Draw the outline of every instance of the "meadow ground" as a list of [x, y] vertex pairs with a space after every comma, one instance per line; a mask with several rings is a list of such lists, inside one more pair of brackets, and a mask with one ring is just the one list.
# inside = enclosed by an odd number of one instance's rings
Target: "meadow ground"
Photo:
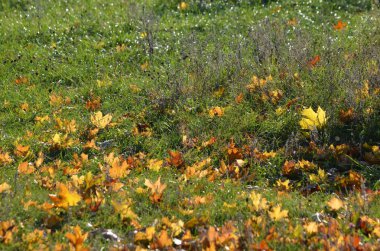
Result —
[[0, 2], [0, 250], [59, 250], [130, 250], [158, 249], [163, 250], [249, 250], [380, 250], [380, 16], [379, 5], [374, 0], [348, 1], [290, 0], [285, 1], [231, 0], [112, 0], [64, 0], [19, 0]]

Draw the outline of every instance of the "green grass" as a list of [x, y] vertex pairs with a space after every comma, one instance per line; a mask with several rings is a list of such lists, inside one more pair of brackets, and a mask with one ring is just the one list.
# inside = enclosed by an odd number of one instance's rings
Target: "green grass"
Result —
[[[325, 238], [323, 230], [310, 234], [306, 227], [319, 212], [326, 220], [319, 224], [327, 226], [336, 219], [339, 227], [330, 244], [338, 248], [352, 244], [336, 242], [339, 237], [358, 236], [363, 244], [378, 247], [376, 231], [380, 216], [378, 191], [380, 175], [380, 104], [380, 25], [379, 6], [371, 0], [326, 2], [314, 0], [269, 1], [263, 5], [261, 1], [211, 0], [186, 1], [187, 9], [180, 10], [178, 1], [151, 0], [137, 1], [70, 0], [64, 1], [19, 0], [0, 2], [0, 174], [0, 184], [8, 183], [11, 190], [0, 193], [0, 222], [14, 220], [15, 228], [10, 241], [5, 236], [11, 229], [0, 228], [0, 249], [52, 249], [57, 244], [70, 245], [64, 234], [73, 231], [71, 227], [79, 225], [83, 232], [90, 232], [84, 246], [96, 249], [118, 246], [170, 249], [158, 241], [161, 232], [167, 229], [170, 237], [180, 239], [188, 229], [195, 238], [191, 247], [183, 243], [181, 249], [199, 249], [211, 246], [212, 241], [205, 236], [212, 226], [217, 226], [220, 236], [224, 233], [221, 228], [231, 221], [237, 229], [234, 233], [240, 241], [215, 242], [219, 250], [227, 246], [250, 250], [264, 238], [271, 249], [291, 250], [312, 247]], [[312, 107], [315, 111], [319, 105], [327, 113], [327, 124], [314, 132], [302, 131], [299, 124], [302, 109]], [[80, 195], [81, 201], [66, 209], [54, 204], [52, 209], [42, 209], [43, 202], [53, 203], [48, 194], [59, 194], [59, 181]], [[128, 160], [130, 173], [124, 177], [113, 179], [109, 172], [110, 166], [104, 158], [111, 153]], [[159, 178], [167, 186], [159, 203], [151, 202], [145, 179], [155, 181]], [[97, 111], [112, 115], [112, 123], [91, 137], [89, 131], [95, 128], [90, 117]], [[285, 161], [307, 160], [317, 165], [313, 170], [303, 169], [287, 174], [283, 170]], [[252, 190], [268, 199], [268, 208], [254, 211], [250, 209]], [[112, 202], [128, 204], [137, 218], [122, 220]], [[148, 226], [155, 226], [155, 237], [141, 242], [135, 241], [136, 230], [143, 233]], [[268, 214], [278, 205], [288, 211], [288, 218], [274, 221]], [[254, 75], [261, 79], [272, 77], [263, 87], [250, 92], [248, 87]], [[334, 213], [326, 203], [334, 196], [339, 196], [344, 202], [343, 208]], [[98, 232], [102, 229], [112, 229], [123, 242], [108, 241]], [[184, 165], [170, 164], [168, 150], [181, 152]], [[24, 174], [17, 169], [22, 162], [34, 163], [35, 169], [31, 174]], [[150, 159], [162, 160], [163, 164], [158, 173], [148, 168]], [[96, 196], [103, 200], [98, 209], [91, 210], [88, 200]], [[35, 241], [25, 237], [36, 229], [44, 231], [44, 236]], [[191, 166], [207, 158], [211, 161], [191, 175]], [[164, 217], [181, 226], [178, 234], [165, 223]], [[90, 172], [96, 177], [77, 185], [74, 177], [84, 178]], [[290, 181], [290, 190], [284, 191], [275, 184], [279, 181]], [[323, 170], [326, 177], [314, 182], [310, 175], [318, 173], [318, 169]], [[224, 113], [220, 116], [210, 116], [210, 108], [221, 107]], [[16, 154], [18, 145], [31, 146], [27, 154]], [[228, 153], [233, 141], [241, 157], [235, 157]], [[276, 156], [265, 160], [258, 153], [276, 151]], [[75, 155], [88, 154], [88, 161], [78, 164]], [[99, 99], [99, 107], [86, 109], [86, 103]], [[57, 146], [53, 140], [57, 134], [68, 137]], [[94, 138], [98, 149], [88, 149], [84, 145]], [[333, 29], [340, 19], [348, 26], [341, 30]], [[121, 182], [124, 186], [116, 192], [111, 189], [114, 182]], [[346, 119], [341, 113], [350, 109], [355, 112]], [[359, 218], [365, 216], [375, 220], [361, 224]], [[43, 164], [36, 164], [40, 151], [44, 155]], [[26, 210], [24, 205], [28, 200], [37, 203]], [[321, 60], [311, 67], [310, 61], [318, 55]], [[11, 163], [1, 160], [9, 152]], [[282, 93], [279, 98], [272, 97], [274, 90]], [[69, 121], [75, 121], [75, 131], [68, 125]], [[43, 116], [49, 116], [47, 121], [37, 122]], [[212, 137], [217, 140], [212, 144], [205, 145]], [[293, 235], [293, 230], [298, 227], [300, 234]], [[207, 201], [200, 203], [194, 202], [203, 198]]]

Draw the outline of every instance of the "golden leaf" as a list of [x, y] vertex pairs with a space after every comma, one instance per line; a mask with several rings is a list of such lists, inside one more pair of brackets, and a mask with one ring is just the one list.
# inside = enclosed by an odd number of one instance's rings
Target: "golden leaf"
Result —
[[327, 204], [330, 208], [331, 210], [336, 211], [337, 211], [344, 206], [344, 205], [343, 201], [338, 198], [334, 197], [330, 199], [327, 203]]
[[60, 207], [66, 209], [71, 206], [76, 206], [82, 199], [81, 197], [77, 192], [73, 191], [69, 191], [69, 190], [66, 185], [62, 184], [63, 183], [58, 183], [57, 186], [59, 188], [60, 192], [56, 195], [49, 194], [50, 199], [53, 201], [55, 206]]
[[123, 201], [125, 202], [120, 203], [113, 201], [111, 201], [112, 206], [113, 206], [116, 213], [120, 215], [122, 221], [132, 221], [138, 218], [136, 214], [132, 211], [131, 207], [131, 203], [132, 204], [130, 200]]
[[110, 169], [109, 170], [109, 174], [111, 178], [115, 179], [122, 178], [128, 175], [129, 174], [129, 170], [127, 170], [129, 166], [126, 160], [124, 160], [118, 157], [115, 157], [112, 162], [112, 165]]
[[311, 130], [320, 129], [325, 126], [327, 121], [326, 114], [326, 113], [322, 108], [318, 107], [317, 112], [314, 112], [312, 108], [311, 107], [306, 109], [305, 109], [300, 113], [303, 117], [300, 121], [299, 123], [301, 127], [301, 129], [307, 130]]
[[11, 187], [8, 183], [4, 182], [5, 183], [0, 184], [0, 194], [4, 192], [6, 192], [10, 190], [11, 188]]
[[110, 114], [108, 114], [104, 116], [103, 115], [101, 111], [99, 111], [91, 115], [91, 121], [93, 124], [95, 126], [100, 129], [104, 129], [107, 125], [109, 125], [112, 119], [112, 115]]
[[150, 199], [153, 203], [157, 203], [161, 201], [163, 195], [163, 191], [166, 189], [167, 185], [160, 182], [160, 176], [155, 183], [152, 183], [150, 180], [146, 179], [145, 180], [145, 185], [150, 189], [150, 193], [151, 193]]
[[211, 118], [216, 117], [214, 116], [221, 117], [224, 113], [224, 109], [218, 106], [214, 107], [209, 110], [209, 115]]
[[75, 251], [82, 251], [89, 250], [89, 249], [84, 247], [83, 244], [86, 239], [87, 239], [88, 233], [86, 233], [82, 234], [81, 228], [77, 225], [77, 226], [73, 228], [74, 232], [75, 233], [66, 233], [65, 237], [69, 240], [70, 244], [74, 247]]
[[149, 169], [157, 172], [159, 171], [163, 164], [163, 161], [161, 160], [154, 159], [150, 159], [149, 161], [148, 159], [148, 163], [147, 165]]
[[271, 219], [275, 221], [281, 220], [281, 219], [289, 217], [288, 216], [288, 210], [281, 210], [281, 206], [279, 205], [278, 205], [272, 209], [273, 210], [268, 212]]
[[186, 2], [182, 1], [181, 1], [178, 6], [178, 9], [182, 11], [186, 10], [189, 6]]

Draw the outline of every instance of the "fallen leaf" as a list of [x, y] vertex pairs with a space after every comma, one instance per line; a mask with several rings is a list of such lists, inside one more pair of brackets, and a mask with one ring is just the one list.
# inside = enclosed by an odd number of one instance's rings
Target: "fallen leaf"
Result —
[[330, 209], [334, 211], [337, 211], [344, 206], [343, 201], [338, 198], [334, 197], [330, 199], [327, 203], [327, 204], [330, 208]]

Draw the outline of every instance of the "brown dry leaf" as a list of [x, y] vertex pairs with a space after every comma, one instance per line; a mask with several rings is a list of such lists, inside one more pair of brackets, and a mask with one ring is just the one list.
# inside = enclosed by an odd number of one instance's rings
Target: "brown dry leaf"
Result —
[[351, 107], [346, 110], [341, 109], [339, 112], [339, 120], [343, 123], [348, 123], [353, 121], [355, 116], [354, 108]]
[[91, 99], [86, 101], [85, 108], [88, 110], [93, 111], [98, 110], [101, 106], [101, 101], [100, 97], [94, 96], [91, 95]]
[[112, 119], [112, 115], [110, 114], [108, 114], [104, 116], [103, 115], [101, 111], [99, 111], [91, 115], [91, 121], [93, 125], [100, 129], [103, 129], [107, 127], [107, 125], [109, 125]]
[[66, 233], [65, 237], [69, 240], [70, 244], [74, 247], [75, 251], [85, 251], [90, 250], [90, 249], [83, 246], [84, 245], [84, 241], [87, 239], [88, 233], [86, 233], [82, 234], [82, 232], [81, 228], [77, 225], [77, 226], [73, 228], [74, 233]]
[[228, 158], [230, 163], [237, 159], [243, 159], [242, 150], [240, 148], [236, 147], [234, 142], [231, 138], [231, 141], [228, 146], [227, 150]]
[[0, 184], [0, 194], [4, 192], [10, 191], [11, 187], [8, 183], [4, 182], [5, 183]]
[[289, 26], [296, 26], [298, 24], [298, 20], [295, 18], [291, 18], [293, 19], [289, 19], [287, 23]]
[[182, 153], [181, 152], [168, 150], [168, 153], [170, 156], [171, 157], [166, 159], [169, 165], [171, 165], [177, 168], [178, 168], [184, 165], [184, 161], [182, 157]]
[[78, 193], [74, 191], [70, 191], [67, 187], [67, 186], [62, 183], [58, 183], [57, 186], [60, 191], [57, 195], [49, 194], [50, 199], [54, 202], [55, 207], [60, 207], [66, 209], [68, 209], [68, 207], [75, 206], [82, 200], [82, 198]]
[[331, 210], [336, 211], [337, 211], [344, 206], [344, 205], [343, 201], [338, 198], [334, 197], [330, 199], [327, 203], [327, 204]]
[[32, 174], [35, 170], [34, 166], [29, 164], [28, 162], [23, 162], [19, 164], [18, 169], [18, 173], [23, 174]]
[[146, 71], [148, 70], [149, 66], [149, 62], [147, 61], [141, 65], [140, 66], [141, 70], [145, 72]]
[[160, 182], [160, 176], [155, 183], [152, 183], [150, 180], [146, 179], [144, 184], [150, 189], [151, 196], [150, 194], [150, 199], [153, 203], [157, 203], [161, 201], [163, 195], [163, 191], [166, 189], [167, 185]]
[[29, 104], [25, 102], [20, 105], [20, 109], [24, 111], [25, 112], [27, 112], [29, 109]]
[[244, 99], [244, 95], [245, 94], [241, 93], [239, 95], [235, 97], [235, 102], [238, 104], [242, 103], [242, 102]]
[[62, 97], [57, 95], [53, 93], [53, 95], [52, 93], [49, 97], [50, 101], [49, 102], [51, 106], [61, 106], [59, 105], [63, 104], [64, 101]]

